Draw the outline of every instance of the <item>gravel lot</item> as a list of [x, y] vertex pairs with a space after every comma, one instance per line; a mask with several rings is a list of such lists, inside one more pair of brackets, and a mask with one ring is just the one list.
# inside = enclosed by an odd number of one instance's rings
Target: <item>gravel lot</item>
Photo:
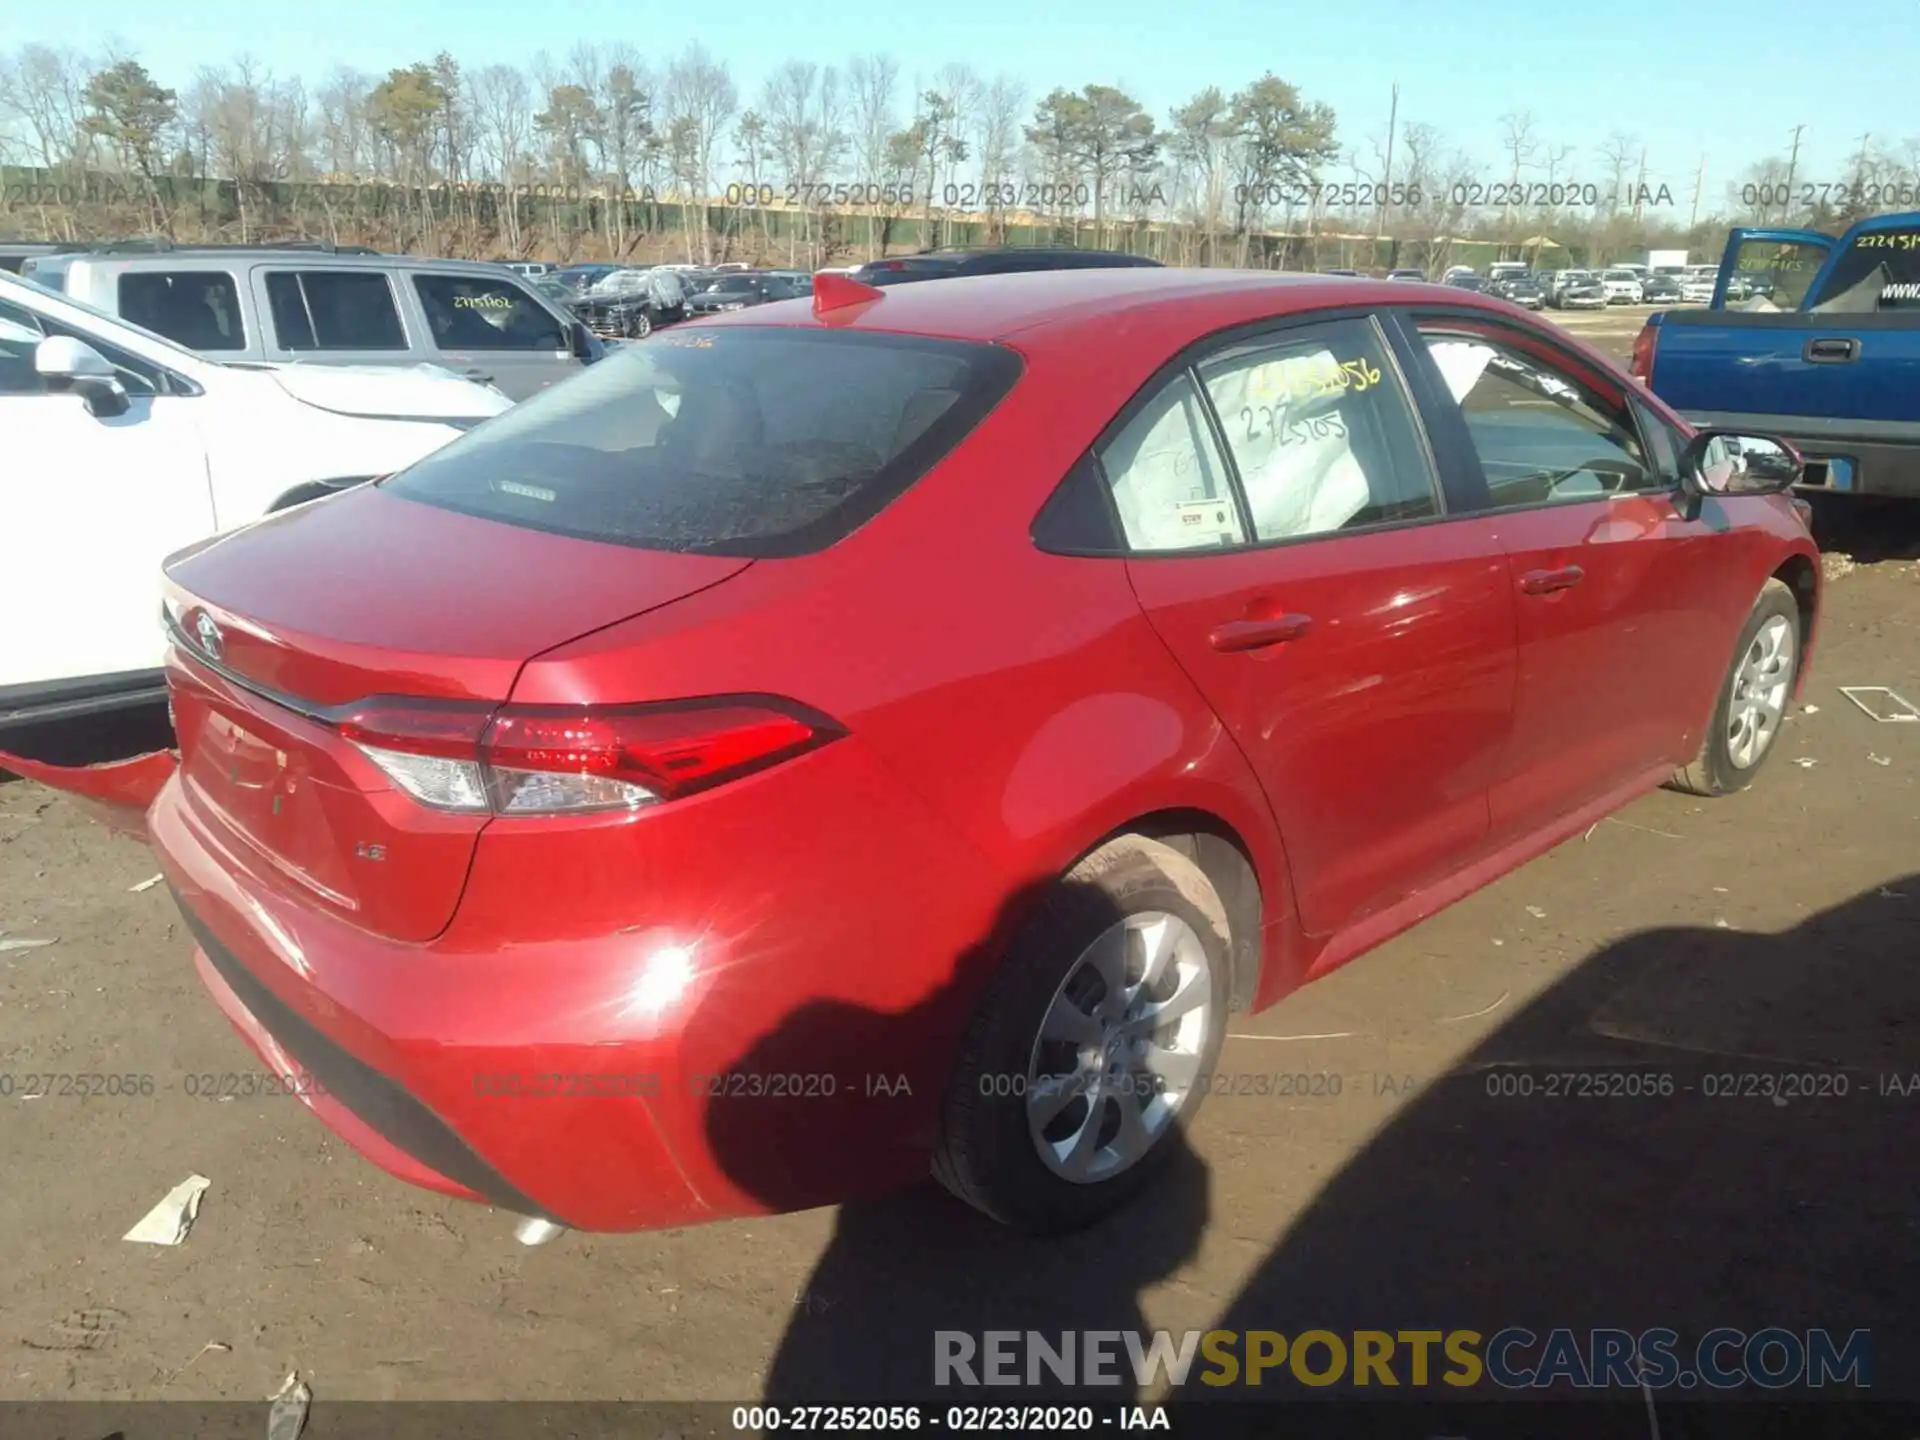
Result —
[[[696, 1230], [519, 1246], [501, 1215], [407, 1189], [351, 1154], [289, 1098], [192, 1100], [186, 1075], [256, 1068], [192, 977], [189, 940], [145, 849], [31, 783], [0, 784], [0, 933], [58, 943], [0, 954], [0, 1072], [97, 1072], [154, 1076], [152, 1096], [0, 1098], [0, 1295], [0, 1399], [264, 1398], [296, 1367], [321, 1398], [867, 1399], [924, 1386], [933, 1328], [1298, 1328], [1613, 1325], [1873, 1328], [1878, 1390], [1920, 1375], [1913, 1099], [1883, 1093], [1884, 1075], [1919, 1072], [1920, 726], [1875, 725], [1835, 692], [1838, 684], [1887, 684], [1920, 698], [1920, 519], [1894, 511], [1827, 514], [1828, 609], [1812, 687], [1757, 791], [1713, 804], [1662, 791], [1264, 1015], [1241, 1021], [1222, 1063], [1228, 1072], [1341, 1076], [1337, 1097], [1220, 1096], [1198, 1123], [1193, 1155], [1151, 1199], [1102, 1229], [1047, 1250], [1005, 1237], [931, 1188], [878, 1203]], [[1512, 1062], [1575, 1069], [1632, 1062], [1697, 1087], [1667, 1099], [1549, 1100], [1489, 1096], [1486, 1066]], [[1707, 1100], [1697, 1092], [1704, 1073], [1798, 1069], [1847, 1075], [1847, 1098]], [[122, 1232], [191, 1172], [213, 1180], [189, 1241], [173, 1249], [121, 1243]], [[1571, 316], [1567, 327], [1623, 355], [1644, 311]]]

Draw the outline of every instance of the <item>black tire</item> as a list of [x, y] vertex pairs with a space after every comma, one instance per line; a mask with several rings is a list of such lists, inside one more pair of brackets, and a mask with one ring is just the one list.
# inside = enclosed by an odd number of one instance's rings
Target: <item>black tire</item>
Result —
[[[1671, 788], [1702, 797], [1717, 797], [1748, 789], [1780, 743], [1779, 728], [1783, 728], [1797, 676], [1802, 643], [1800, 611], [1792, 590], [1779, 579], [1768, 579], [1739, 635], [1698, 757], [1672, 777]], [[1789, 662], [1786, 697], [1777, 731], [1752, 762], [1744, 767], [1734, 762], [1729, 743], [1735, 692], [1742, 666], [1763, 627], [1775, 619], [1784, 619], [1789, 627]]]
[[635, 339], [645, 339], [652, 333], [653, 323], [650, 312], [643, 310], [630, 321], [628, 327], [628, 338]]
[[[944, 1103], [934, 1168], [937, 1178], [958, 1197], [1005, 1224], [1035, 1235], [1063, 1234], [1093, 1224], [1131, 1199], [1184, 1143], [1183, 1133], [1204, 1100], [1225, 1034], [1230, 996], [1230, 936], [1223, 906], [1207, 876], [1186, 856], [1159, 841], [1126, 835], [1091, 854], [1055, 885], [1010, 946], [982, 998], [964, 1039]], [[1043, 1162], [1028, 1126], [1025, 1082], [1047, 1008], [1091, 942], [1127, 917], [1157, 911], [1178, 917], [1191, 927], [1206, 952], [1211, 985], [1197, 1077], [1152, 1146], [1130, 1166], [1107, 1178], [1084, 1184], [1062, 1178]], [[1019, 1085], [992, 1083], [1015, 1076]]]

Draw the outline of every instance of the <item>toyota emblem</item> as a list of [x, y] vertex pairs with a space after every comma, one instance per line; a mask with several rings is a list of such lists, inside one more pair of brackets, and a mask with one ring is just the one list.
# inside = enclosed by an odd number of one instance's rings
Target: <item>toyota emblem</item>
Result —
[[197, 615], [195, 623], [195, 634], [202, 652], [211, 660], [219, 661], [223, 654], [223, 639], [221, 630], [212, 617], [203, 611]]

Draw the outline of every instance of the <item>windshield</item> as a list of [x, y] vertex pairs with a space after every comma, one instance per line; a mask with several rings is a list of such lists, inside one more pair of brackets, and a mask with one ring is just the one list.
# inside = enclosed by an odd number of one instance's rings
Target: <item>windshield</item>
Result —
[[581, 538], [662, 550], [750, 557], [802, 554], [832, 544], [875, 515], [962, 440], [1012, 386], [1022, 368], [1015, 352], [997, 346], [887, 334], [744, 327], [665, 331], [650, 342], [621, 350], [381, 483], [396, 494], [480, 517]]
[[755, 290], [758, 285], [758, 277], [743, 275], [729, 275], [716, 280], [708, 286], [707, 293], [739, 292]]

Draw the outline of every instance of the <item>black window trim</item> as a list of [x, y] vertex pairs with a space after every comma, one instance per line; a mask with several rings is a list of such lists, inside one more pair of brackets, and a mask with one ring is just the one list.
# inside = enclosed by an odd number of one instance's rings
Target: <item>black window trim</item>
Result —
[[[276, 349], [294, 355], [321, 353], [348, 354], [362, 351], [385, 354], [404, 354], [416, 352], [419, 348], [412, 333], [393, 271], [373, 266], [350, 267], [344, 266], [282, 264], [258, 266], [255, 273], [260, 275], [261, 294], [266, 300], [266, 321], [271, 326]], [[314, 320], [303, 277], [309, 274], [373, 276], [385, 282], [401, 336], [399, 347], [352, 346], [324, 346], [318, 343], [318, 328]], [[311, 349], [292, 346], [281, 336], [274, 316], [269, 286], [273, 277], [282, 274], [292, 275], [297, 283], [297, 291], [315, 341]]]
[[[1446, 484], [1417, 388], [1412, 385], [1388, 315], [1401, 309], [1397, 306], [1341, 306], [1260, 318], [1211, 332], [1186, 346], [1145, 380], [1071, 466], [1037, 511], [1028, 533], [1042, 553], [1065, 557], [1179, 561], [1209, 558], [1420, 527], [1466, 518]], [[1370, 322], [1409, 412], [1414, 437], [1426, 463], [1428, 482], [1437, 506], [1435, 515], [1264, 540], [1259, 538], [1239, 470], [1214, 403], [1197, 369], [1212, 354], [1265, 338], [1350, 320]], [[1100, 452], [1182, 372], [1198, 392], [1211, 437], [1221, 457], [1245, 542], [1174, 550], [1140, 550], [1129, 546]], [[1109, 546], [1047, 544], [1035, 533], [1061, 487], [1078, 482], [1087, 464], [1098, 477], [1111, 527]]]
[[[1595, 363], [1541, 327], [1521, 322], [1506, 314], [1468, 307], [1448, 307], [1423, 304], [1404, 308], [1400, 316], [1414, 364], [1426, 375], [1438, 407], [1433, 423], [1441, 435], [1442, 446], [1457, 469], [1464, 488], [1472, 493], [1472, 513], [1483, 515], [1510, 515], [1632, 496], [1673, 495], [1678, 483], [1600, 496], [1496, 505], [1458, 402], [1454, 401], [1436, 364], [1424, 348], [1423, 322], [1465, 321], [1528, 336], [1545, 345], [1569, 367], [1591, 371]], [[1653, 454], [1633, 406], [1639, 396], [1631, 381], [1616, 375], [1608, 376], [1619, 381], [1627, 413], [1627, 427], [1638, 441], [1651, 466]], [[1591, 389], [1572, 375], [1561, 377]]]
[[[133, 368], [114, 359], [114, 355], [121, 355], [154, 372], [157, 383], [151, 392], [129, 392], [137, 398], [191, 398], [205, 394], [202, 386], [162, 363], [138, 354], [124, 346], [90, 333], [70, 323], [8, 300], [7, 304], [32, 320], [44, 339], [57, 334], [72, 338], [94, 349], [119, 371]], [[14, 398], [35, 398], [39, 396], [72, 393], [44, 388], [38, 391], [6, 392]]]
[[240, 344], [215, 347], [191, 347], [171, 336], [166, 338], [195, 351], [205, 350], [210, 357], [226, 354], [242, 354], [253, 347], [256, 338], [249, 334], [246, 298], [247, 281], [245, 271], [222, 264], [194, 264], [189, 262], [177, 266], [148, 268], [131, 266], [119, 270], [114, 276], [114, 313], [124, 317], [126, 313], [124, 287], [129, 279], [139, 280], [148, 277], [213, 276], [224, 278], [230, 286], [235, 315], [240, 328]]

